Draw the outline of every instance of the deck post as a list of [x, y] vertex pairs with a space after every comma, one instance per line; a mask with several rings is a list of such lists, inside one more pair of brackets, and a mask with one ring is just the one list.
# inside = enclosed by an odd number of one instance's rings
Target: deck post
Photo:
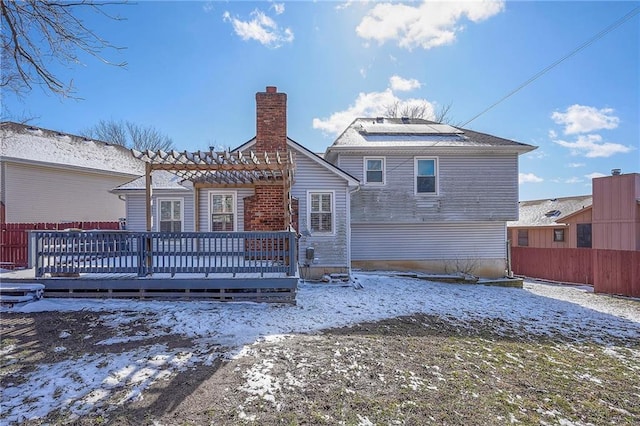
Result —
[[[146, 200], [146, 230], [149, 234], [152, 230], [152, 164], [147, 162], [145, 165], [145, 178]], [[146, 255], [144, 262], [146, 265], [146, 272], [150, 273], [152, 265], [151, 248], [151, 240], [150, 235], [147, 235], [145, 246], [146, 250], [144, 250]]]
[[296, 246], [297, 248], [295, 237], [295, 232], [288, 232], [288, 244], [289, 248], [288, 253], [289, 257], [288, 260], [289, 266], [287, 274], [289, 276], [294, 276], [296, 272], [297, 262], [297, 253]]

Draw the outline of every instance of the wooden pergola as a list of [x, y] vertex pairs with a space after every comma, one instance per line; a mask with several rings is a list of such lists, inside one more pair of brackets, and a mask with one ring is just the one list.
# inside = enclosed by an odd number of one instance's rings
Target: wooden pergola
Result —
[[193, 183], [195, 191], [194, 198], [196, 216], [195, 227], [197, 233], [200, 221], [198, 216], [199, 194], [198, 188], [211, 187], [219, 188], [234, 187], [254, 187], [258, 185], [277, 185], [283, 187], [285, 217], [282, 219], [285, 226], [290, 227], [292, 222], [291, 188], [293, 184], [294, 163], [291, 151], [284, 152], [266, 153], [258, 155], [251, 151], [247, 153], [239, 152], [216, 152], [212, 151], [182, 152], [175, 151], [165, 152], [161, 150], [155, 151], [147, 150], [143, 152], [131, 149], [133, 156], [145, 162], [146, 212], [146, 223], [147, 231], [151, 231], [152, 225], [152, 213], [151, 209], [152, 191], [152, 172], [156, 170], [165, 170]]

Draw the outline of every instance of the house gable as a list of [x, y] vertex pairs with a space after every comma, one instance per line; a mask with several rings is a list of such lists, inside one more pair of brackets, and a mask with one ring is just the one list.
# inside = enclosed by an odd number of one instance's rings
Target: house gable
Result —
[[[347, 182], [349, 186], [357, 186], [360, 182], [353, 176], [309, 150], [307, 148], [290, 138], [287, 138], [287, 145], [298, 153], [309, 159], [314, 163], [318, 165], [341, 178]], [[243, 152], [249, 150], [255, 146], [256, 140], [257, 139], [253, 138], [233, 150], [235, 152], [239, 151]]]

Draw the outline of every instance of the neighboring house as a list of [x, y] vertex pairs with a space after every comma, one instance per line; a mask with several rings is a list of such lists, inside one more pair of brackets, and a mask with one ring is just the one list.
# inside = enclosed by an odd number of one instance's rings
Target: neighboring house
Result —
[[507, 222], [509, 238], [513, 247], [562, 248], [591, 248], [592, 244], [591, 232], [592, 222], [592, 195], [579, 196], [527, 201], [520, 201], [519, 206], [519, 220]]
[[465, 272], [488, 277], [504, 276], [507, 267], [506, 222], [518, 218], [518, 155], [531, 151], [537, 147], [481, 133], [420, 119], [357, 118], [326, 151], [325, 159], [361, 181], [360, 190], [351, 194], [351, 253], [353, 266], [369, 269], [423, 270], [437, 272]]
[[1, 122], [0, 127], [0, 198], [4, 211], [5, 223], [84, 222], [117, 221], [125, 216], [125, 202], [109, 191], [114, 187], [129, 181], [144, 172], [144, 163], [132, 157], [129, 150], [123, 147], [85, 138], [12, 122]]
[[593, 195], [568, 197], [546, 200], [523, 201], [519, 203], [520, 214], [519, 220], [508, 223], [509, 234], [513, 247], [550, 248], [586, 248], [616, 250], [640, 250], [640, 173], [620, 174], [615, 170], [613, 175], [593, 179]]
[[[350, 234], [349, 209], [349, 192], [357, 188], [359, 181], [316, 155], [288, 137], [286, 131], [286, 94], [277, 92], [276, 87], [267, 87], [267, 91], [256, 94], [257, 121], [256, 136], [227, 155], [230, 160], [222, 160], [236, 163], [240, 169], [243, 157], [252, 164], [263, 164], [263, 153], [267, 152], [272, 164], [277, 157], [292, 158], [294, 166], [292, 187], [283, 191], [289, 195], [283, 198], [281, 171], [276, 171], [274, 176], [263, 176], [250, 170], [238, 170], [239, 175], [220, 179], [224, 172], [208, 171], [201, 175], [192, 175], [180, 171], [176, 173], [160, 170], [152, 172], [151, 230], [196, 232], [229, 231], [288, 230], [289, 226], [284, 219], [289, 208], [291, 224], [299, 233], [299, 260], [302, 278], [318, 278], [330, 273], [348, 273], [350, 268], [349, 238]], [[147, 231], [146, 212], [146, 180], [144, 176], [113, 189], [114, 194], [123, 195], [126, 201], [127, 230]], [[213, 159], [216, 153], [180, 153], [161, 155], [166, 166], [193, 157]], [[138, 155], [152, 162], [148, 155]]]
[[546, 200], [525, 201], [520, 203], [520, 220], [508, 223], [509, 234], [512, 244], [512, 258], [513, 272], [517, 274], [563, 282], [593, 284], [595, 292], [640, 297], [640, 173], [622, 174], [615, 168], [612, 175], [592, 179], [593, 196], [568, 197]]

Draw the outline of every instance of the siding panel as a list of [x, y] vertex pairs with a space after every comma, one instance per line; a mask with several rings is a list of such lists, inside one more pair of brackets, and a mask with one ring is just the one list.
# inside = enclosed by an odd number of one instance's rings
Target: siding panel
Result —
[[383, 226], [371, 224], [352, 224], [352, 260], [424, 260], [506, 258], [506, 226], [504, 222], [450, 223], [400, 224], [387, 224]]
[[[414, 155], [386, 155], [386, 185], [382, 187], [366, 186], [352, 196], [352, 222], [368, 223], [392, 221], [407, 223], [416, 223], [438, 221], [499, 221], [516, 220], [518, 212], [518, 192], [517, 183], [518, 163], [516, 154], [474, 155], [456, 155], [450, 154], [438, 156], [438, 178], [439, 194], [434, 196], [415, 195], [414, 182]], [[348, 155], [340, 154], [339, 161], [340, 167], [361, 181], [363, 177], [363, 155]], [[426, 152], [419, 155], [429, 157]]]
[[[299, 261], [305, 263], [305, 251], [307, 247], [313, 246], [315, 250], [315, 256], [317, 260], [314, 266], [331, 266], [348, 267], [348, 254], [347, 241], [348, 237], [347, 208], [347, 182], [342, 178], [318, 164], [301, 153], [296, 152], [296, 163], [295, 182], [292, 189], [292, 196], [299, 200], [299, 230], [302, 235], [299, 241]], [[335, 190], [335, 236], [316, 236], [310, 235], [307, 222], [307, 194], [308, 190]]]
[[64, 169], [57, 169], [30, 165], [3, 163], [5, 168], [4, 185], [4, 194], [6, 213], [6, 221], [13, 223], [82, 221], [116, 221], [125, 215], [125, 202], [109, 191], [117, 186], [129, 181], [133, 177], [114, 176]]

